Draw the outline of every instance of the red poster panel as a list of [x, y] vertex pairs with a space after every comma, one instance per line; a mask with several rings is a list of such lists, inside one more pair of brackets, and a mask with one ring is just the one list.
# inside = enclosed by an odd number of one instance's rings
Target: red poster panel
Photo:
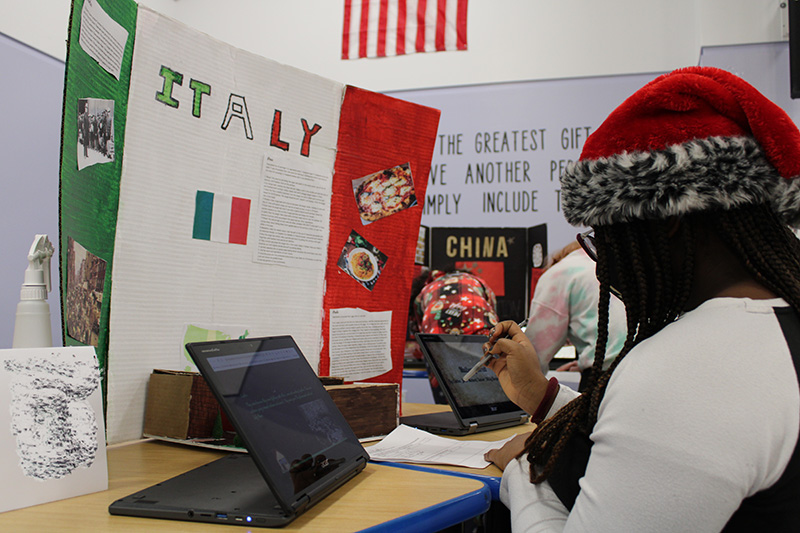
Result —
[[[329, 346], [329, 322], [331, 309], [355, 307], [372, 312], [392, 310], [391, 331], [391, 349], [392, 367], [389, 372], [366, 381], [402, 384], [403, 359], [411, 285], [414, 274], [415, 252], [440, 113], [436, 110], [353, 87], [347, 87], [341, 111], [332, 195], [330, 239], [326, 275], [326, 290], [323, 301], [324, 316], [322, 330], [323, 341], [319, 370], [320, 375], [328, 375], [330, 369]], [[416, 198], [415, 204], [379, 218], [359, 210], [353, 181], [390, 170], [399, 179], [411, 174]], [[354, 234], [370, 244], [380, 274], [378, 278], [360, 282], [340, 268], [338, 263]]]

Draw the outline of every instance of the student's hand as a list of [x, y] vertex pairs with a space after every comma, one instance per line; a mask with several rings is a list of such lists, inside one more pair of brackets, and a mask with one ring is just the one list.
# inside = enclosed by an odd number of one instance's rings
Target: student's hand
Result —
[[488, 352], [499, 356], [488, 361], [487, 366], [495, 372], [505, 392], [511, 401], [530, 414], [535, 412], [546, 391], [548, 381], [542, 373], [539, 361], [535, 350], [528, 338], [514, 321], [505, 321], [496, 325], [488, 341], [484, 346], [484, 352]]
[[517, 435], [498, 449], [492, 449], [485, 453], [484, 459], [494, 464], [502, 470], [505, 470], [509, 462], [523, 453], [525, 448], [525, 443], [531, 432]]

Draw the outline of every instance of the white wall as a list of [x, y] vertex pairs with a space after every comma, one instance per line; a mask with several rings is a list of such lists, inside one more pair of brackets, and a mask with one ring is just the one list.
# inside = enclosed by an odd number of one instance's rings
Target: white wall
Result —
[[[143, 4], [233, 45], [338, 81], [377, 91], [511, 81], [664, 71], [697, 63], [701, 46], [786, 41], [785, 0], [470, 0], [468, 15], [468, 51], [411, 55], [403, 57], [342, 61], [340, 57], [344, 0], [140, 0]], [[57, 58], [64, 59], [70, 0], [0, 0], [0, 31]]]

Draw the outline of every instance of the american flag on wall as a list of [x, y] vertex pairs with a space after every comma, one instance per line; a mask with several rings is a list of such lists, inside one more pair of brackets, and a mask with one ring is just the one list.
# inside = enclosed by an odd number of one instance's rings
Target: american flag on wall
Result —
[[393, 56], [421, 52], [467, 50], [467, 0], [345, 0], [342, 51], [342, 59], [350, 59]]

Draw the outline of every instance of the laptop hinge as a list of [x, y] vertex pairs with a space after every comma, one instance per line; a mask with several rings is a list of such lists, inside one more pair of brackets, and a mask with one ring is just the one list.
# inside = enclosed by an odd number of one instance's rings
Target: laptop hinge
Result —
[[525, 414], [521, 414], [523, 415], [520, 415], [520, 421], [522, 424], [527, 423], [529, 419], [529, 415]]
[[307, 506], [310, 502], [309, 496], [304, 494], [301, 498], [292, 505], [293, 510], [298, 514], [302, 513]]
[[476, 433], [478, 428], [478, 426], [477, 422], [471, 422], [469, 425], [469, 434]]

